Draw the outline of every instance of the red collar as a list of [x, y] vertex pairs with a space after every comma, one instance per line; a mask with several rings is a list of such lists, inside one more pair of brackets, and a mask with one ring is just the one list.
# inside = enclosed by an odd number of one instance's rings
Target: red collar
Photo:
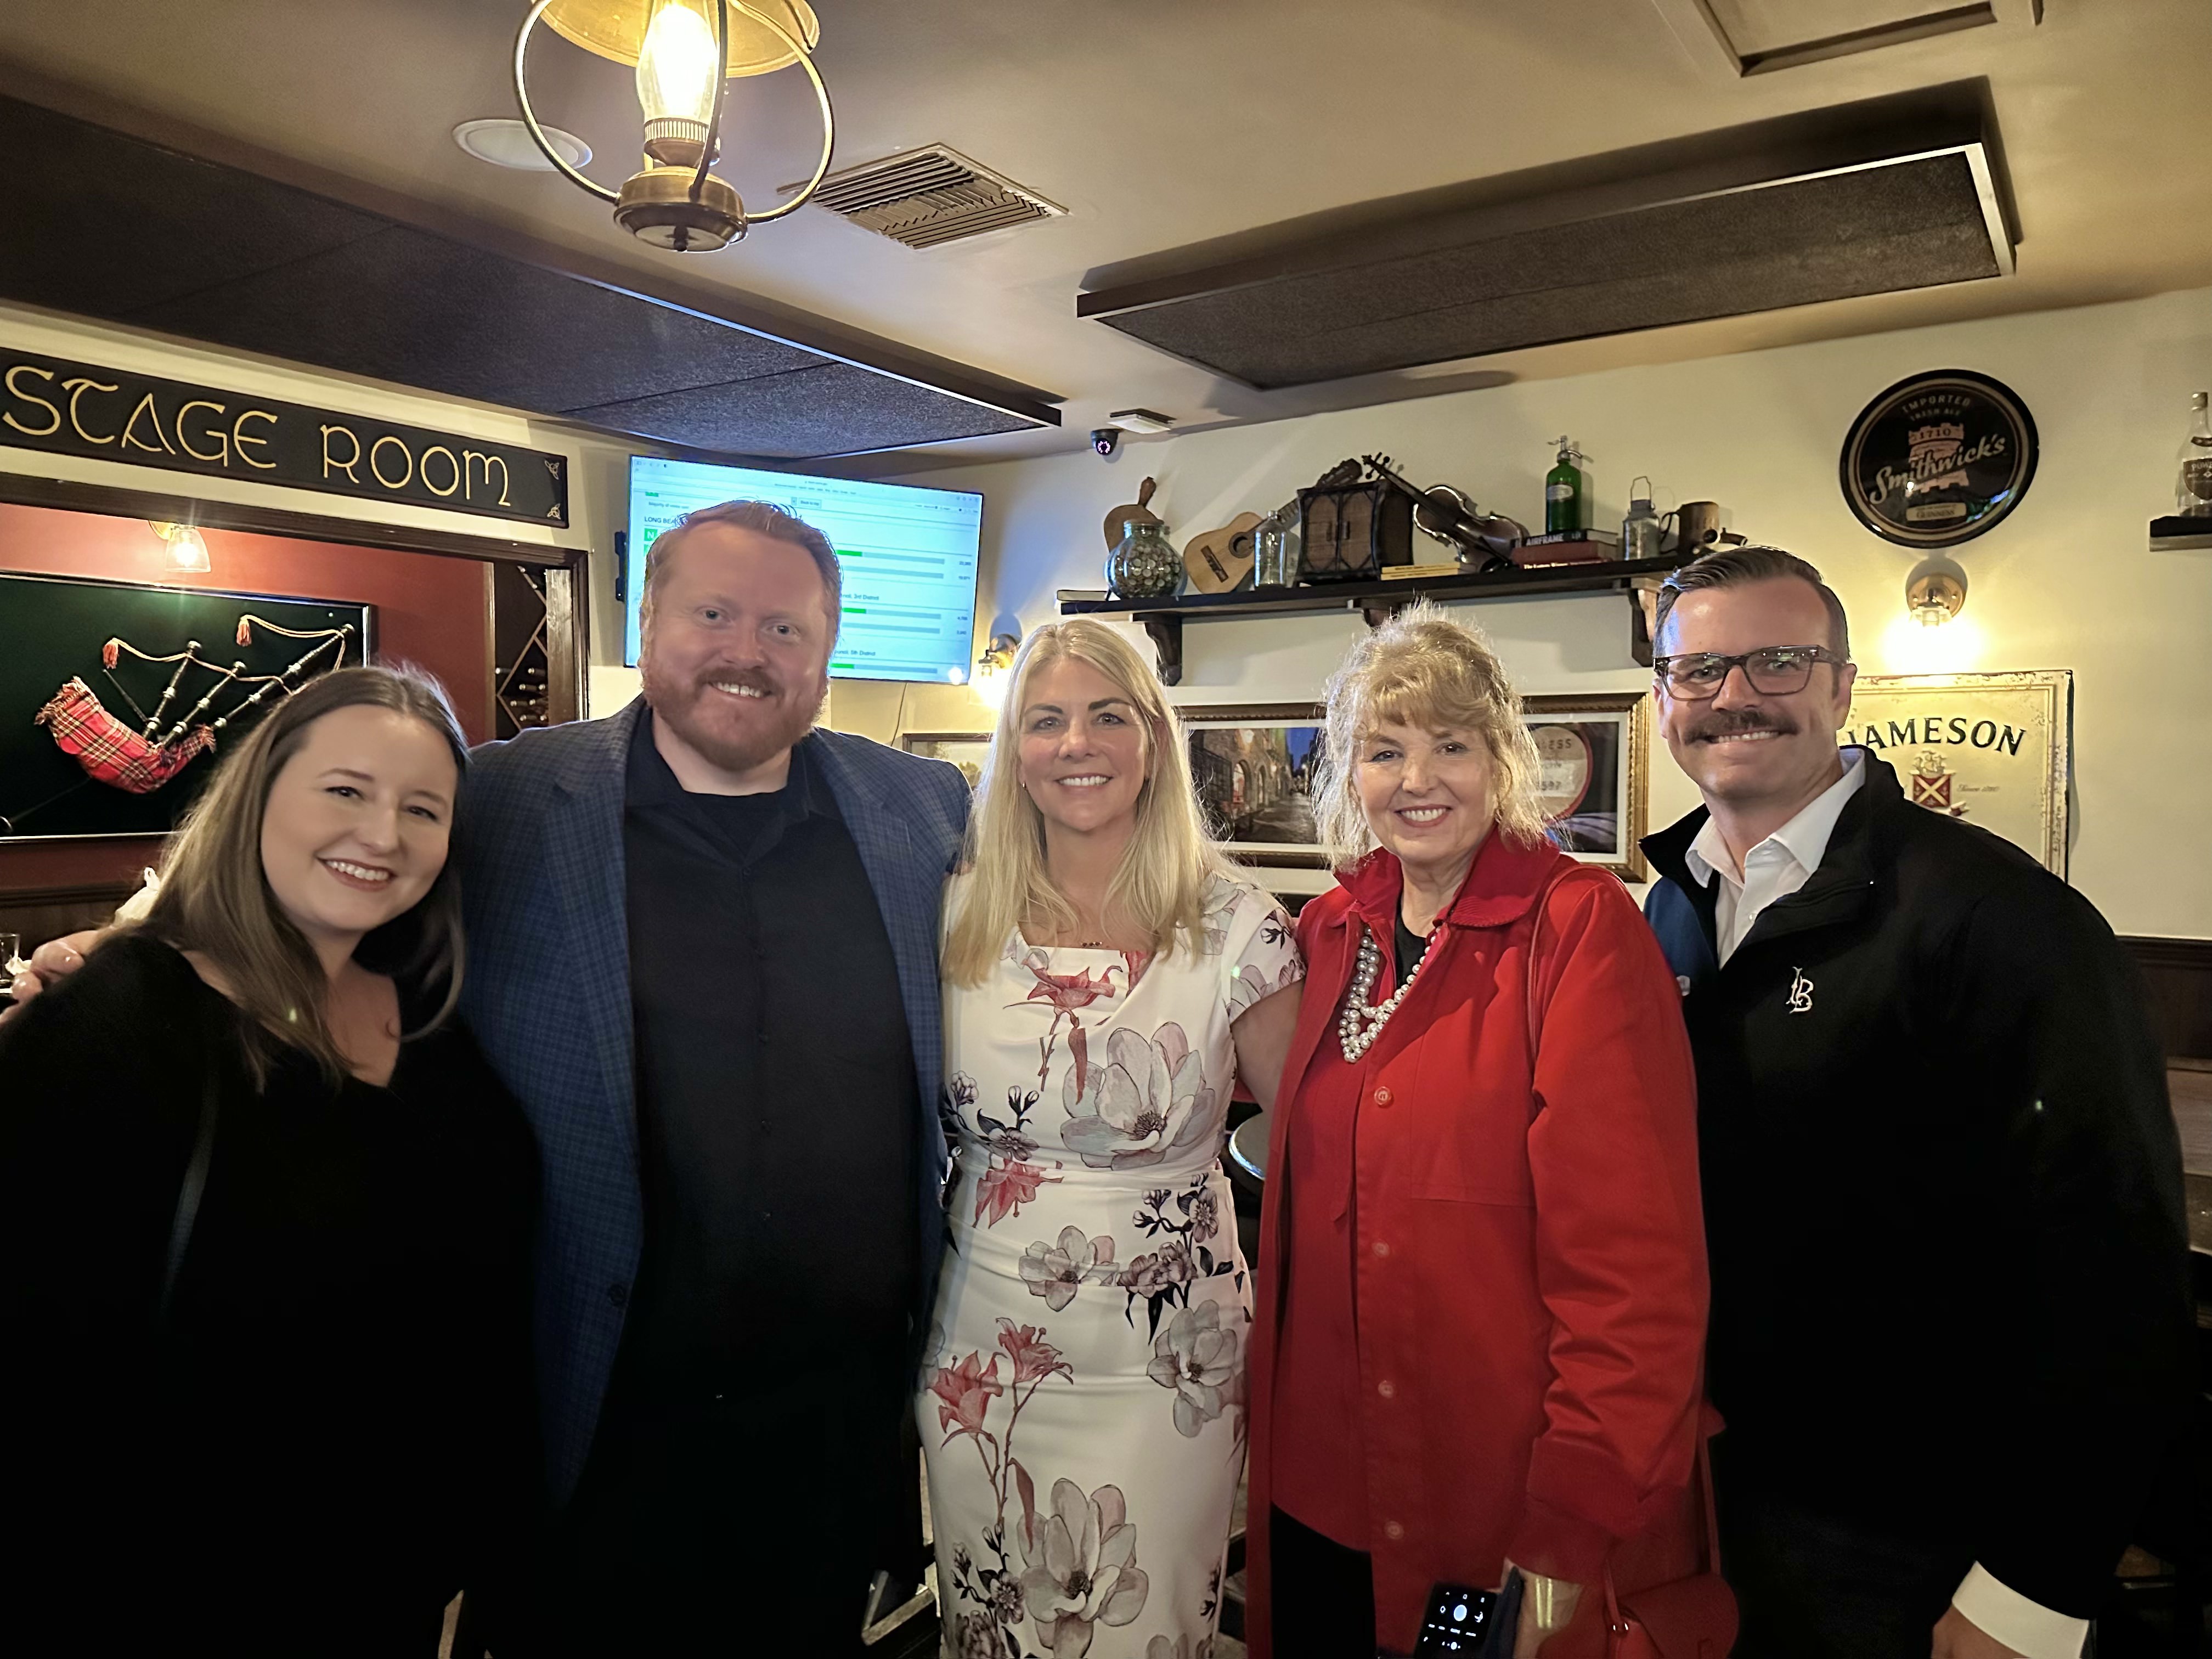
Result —
[[[1457, 927], [1486, 928], [1509, 926], [1529, 912], [1553, 868], [1566, 858], [1547, 840], [1522, 847], [1493, 829], [1479, 850], [1460, 890], [1438, 919]], [[1403, 880], [1401, 866], [1394, 854], [1377, 848], [1337, 877], [1349, 900], [1349, 913], [1361, 916], [1381, 937], [1389, 938], [1395, 927]]]

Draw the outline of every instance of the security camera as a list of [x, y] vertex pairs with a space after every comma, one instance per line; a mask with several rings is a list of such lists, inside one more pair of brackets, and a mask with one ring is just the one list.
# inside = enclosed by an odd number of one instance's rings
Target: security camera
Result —
[[1102, 458], [1110, 458], [1116, 453], [1122, 434], [1121, 428], [1110, 426], [1092, 429], [1090, 434], [1091, 444], [1095, 453]]

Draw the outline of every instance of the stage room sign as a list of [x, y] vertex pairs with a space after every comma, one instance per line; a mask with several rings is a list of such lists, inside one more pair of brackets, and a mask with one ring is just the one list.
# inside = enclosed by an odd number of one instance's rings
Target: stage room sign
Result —
[[2019, 846], [2063, 878], [2066, 873], [2072, 674], [2068, 669], [1929, 676], [1859, 676], [1841, 743], [1864, 746], [1893, 766], [1909, 799], [1923, 808], [1979, 826]]
[[0, 352], [0, 445], [380, 500], [565, 527], [568, 523], [564, 456], [89, 365], [14, 352]]

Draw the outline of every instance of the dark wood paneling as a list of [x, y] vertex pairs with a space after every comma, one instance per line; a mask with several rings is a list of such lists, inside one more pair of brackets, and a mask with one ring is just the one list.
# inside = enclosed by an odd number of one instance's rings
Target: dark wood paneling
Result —
[[[61, 887], [38, 890], [0, 890], [0, 932], [20, 934], [24, 956], [51, 939], [106, 924], [118, 907], [137, 888], [135, 881], [130, 883]], [[0, 996], [4, 996], [4, 983], [0, 983]]]
[[2168, 1057], [2212, 1061], [2212, 940], [2134, 937], [2121, 939], [2141, 968], [2147, 987], [2153, 1018]]

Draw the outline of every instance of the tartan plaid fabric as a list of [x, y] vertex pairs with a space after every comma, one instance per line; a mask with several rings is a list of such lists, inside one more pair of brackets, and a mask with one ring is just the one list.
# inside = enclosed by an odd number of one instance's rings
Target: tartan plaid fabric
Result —
[[58, 747], [76, 758], [90, 777], [134, 794], [149, 794], [165, 786], [196, 757], [216, 748], [215, 732], [202, 724], [173, 743], [160, 746], [127, 726], [106, 709], [81, 678], [73, 678], [33, 717], [36, 722], [48, 726]]

